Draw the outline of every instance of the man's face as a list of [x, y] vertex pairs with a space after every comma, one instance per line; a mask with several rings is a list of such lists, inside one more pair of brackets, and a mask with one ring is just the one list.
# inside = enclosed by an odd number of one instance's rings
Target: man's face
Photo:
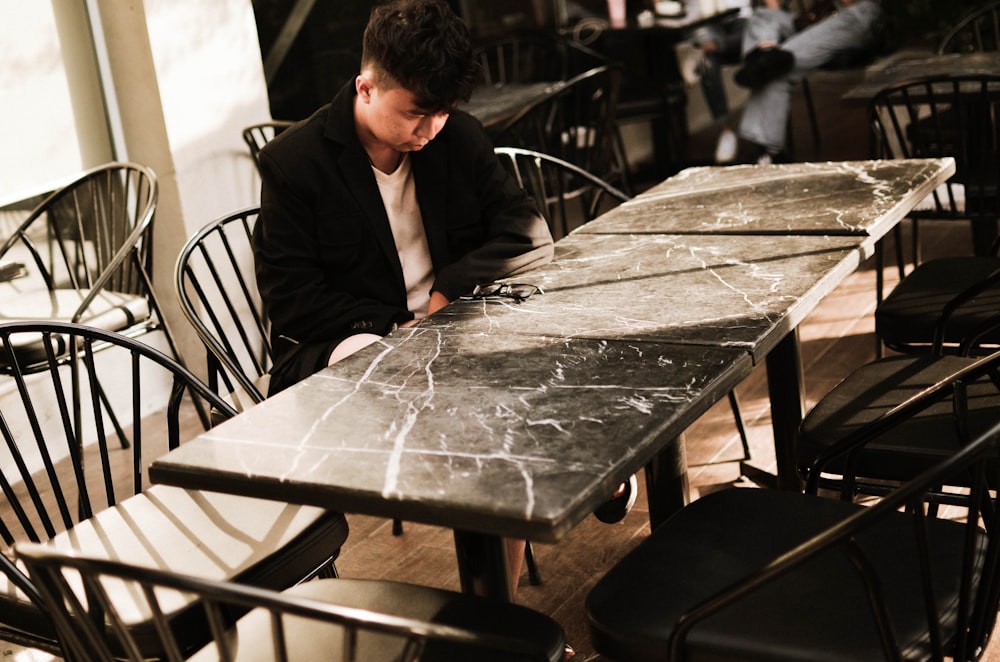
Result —
[[400, 86], [382, 83], [367, 88], [367, 99], [362, 99], [369, 104], [367, 128], [375, 139], [384, 145], [400, 152], [420, 150], [438, 134], [447, 121], [449, 114], [442, 112], [431, 113], [419, 107], [416, 102], [413, 93]]

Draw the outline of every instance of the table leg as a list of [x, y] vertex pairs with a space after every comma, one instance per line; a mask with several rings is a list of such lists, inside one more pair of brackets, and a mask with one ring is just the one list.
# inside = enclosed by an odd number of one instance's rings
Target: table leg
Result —
[[804, 414], [804, 382], [801, 359], [798, 329], [796, 328], [787, 334], [767, 356], [766, 363], [777, 471], [777, 485], [779, 489], [790, 490], [801, 490], [801, 485], [795, 459], [795, 439]]
[[509, 602], [513, 600], [511, 589], [509, 560], [506, 540], [499, 536], [455, 530], [454, 535], [456, 552], [462, 592], [490, 597]]
[[682, 434], [670, 440], [645, 467], [645, 477], [650, 523], [652, 530], [689, 503], [689, 487], [684, 439]]

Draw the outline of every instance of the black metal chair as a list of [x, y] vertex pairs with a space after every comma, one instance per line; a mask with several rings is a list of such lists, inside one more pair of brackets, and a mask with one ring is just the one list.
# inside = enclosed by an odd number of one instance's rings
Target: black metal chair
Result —
[[[999, 426], [996, 422], [981, 435], [870, 506], [793, 492], [756, 489], [727, 489], [699, 498], [655, 530], [596, 584], [585, 601], [596, 651], [613, 659], [644, 660], [717, 659], [977, 659], [992, 631], [999, 606], [1000, 514], [988, 485], [996, 485]], [[968, 365], [949, 379], [934, 384], [853, 434], [839, 450], [846, 453], [945, 397], [963, 381], [974, 380], [993, 369], [995, 358]], [[947, 519], [931, 517], [923, 505], [927, 492], [960, 481], [972, 486]]]
[[631, 191], [628, 179], [628, 166], [617, 137], [616, 112], [622, 73], [620, 65], [608, 64], [593, 68], [575, 76], [560, 86], [554, 87], [550, 94], [527, 106], [492, 131], [495, 145], [518, 147], [535, 150], [560, 158], [609, 182], [627, 193]]
[[[268, 393], [269, 371], [273, 364], [273, 354], [270, 342], [270, 327], [256, 283], [251, 239], [259, 213], [259, 207], [251, 207], [229, 214], [208, 224], [190, 238], [182, 248], [175, 266], [175, 288], [181, 309], [206, 348], [206, 362], [209, 386], [218, 394], [224, 397], [239, 411], [263, 401]], [[393, 520], [393, 535], [401, 535], [403, 531], [401, 520]]]
[[[158, 194], [157, 176], [148, 168], [136, 163], [110, 163], [88, 170], [44, 198], [0, 246], [0, 261], [23, 265], [14, 278], [0, 283], [0, 322], [31, 320], [61, 320], [100, 328], [135, 337], [161, 330], [172, 357], [182, 361], [152, 283], [153, 223]], [[38, 359], [44, 371], [44, 349], [35, 336], [20, 336], [19, 345], [12, 347], [24, 372]], [[0, 353], [0, 373], [10, 373], [13, 369], [7, 353]], [[69, 362], [68, 353], [61, 357]]]
[[[282, 592], [212, 580], [109, 560], [56, 552], [42, 545], [17, 545], [17, 556], [25, 563], [55, 621], [60, 636], [72, 658], [91, 662], [144, 661], [142, 651], [152, 647], [167, 651], [166, 660], [320, 660], [343, 661], [487, 660], [555, 662], [562, 659], [565, 641], [561, 627], [547, 616], [526, 607], [433, 588], [378, 580], [334, 579], [311, 581]], [[204, 611], [183, 610], [193, 595]], [[197, 632], [203, 649], [192, 648], [192, 632]]]
[[[59, 320], [90, 325], [134, 337], [157, 330], [163, 331], [174, 358], [178, 355], [151, 282], [152, 230], [158, 192], [156, 175], [147, 167], [133, 163], [109, 163], [82, 173], [72, 181], [44, 198], [0, 247], [0, 262], [13, 261], [26, 265], [20, 277], [0, 283], [0, 321]], [[42, 353], [42, 348], [36, 341], [14, 348], [23, 366]], [[0, 369], [9, 370], [9, 362], [0, 358]]]
[[[838, 490], [842, 499], [851, 500], [860, 494], [881, 494], [927, 470], [1000, 419], [1000, 370], [995, 369], [1000, 359], [994, 354], [993, 366], [975, 381], [963, 383], [956, 396], [944, 399], [871, 439], [865, 446], [849, 454], [840, 452], [844, 443], [881, 416], [930, 386], [951, 378], [977, 360], [969, 356], [902, 355], [881, 358], [855, 369], [811, 409], [802, 422], [796, 444], [796, 453], [802, 477], [813, 476], [813, 492], [820, 487]], [[954, 499], [945, 489], [930, 495], [935, 503], [946, 503]]]
[[478, 45], [476, 51], [476, 56], [480, 63], [484, 74], [484, 84], [497, 87], [512, 83], [553, 82], [567, 80], [590, 69], [607, 63], [607, 59], [601, 54], [576, 41], [550, 31], [530, 30], [501, 35]]
[[631, 196], [597, 176], [563, 159], [534, 150], [514, 147], [496, 147], [494, 151], [519, 184], [534, 200], [539, 211], [545, 218], [554, 237], [558, 239], [568, 234], [574, 229], [623, 202], [629, 200]]
[[[5, 459], [0, 464], [0, 486], [6, 501], [0, 509], [0, 535], [5, 545], [26, 541], [41, 542], [54, 549], [110, 558], [125, 558], [155, 567], [283, 589], [314, 575], [334, 576], [333, 561], [346, 538], [349, 526], [341, 514], [315, 508], [145, 483], [147, 462], [175, 447], [188, 435], [181, 426], [200, 428], [199, 419], [190, 420], [193, 400], [200, 400], [226, 418], [236, 412], [188, 370], [162, 352], [133, 339], [103, 330], [65, 322], [0, 323], [0, 354], [10, 367], [9, 388], [0, 404], [0, 431]], [[5, 558], [0, 575], [0, 638], [61, 655], [57, 634], [28, 577]], [[131, 436], [128, 447], [115, 447], [111, 412]], [[43, 349], [27, 363], [12, 349], [30, 342]], [[81, 386], [68, 396], [71, 378]]]
[[938, 54], [994, 51], [1000, 50], [1000, 2], [992, 2], [975, 9], [956, 24], [943, 38], [937, 50]]
[[[871, 120], [877, 147], [876, 156], [886, 158], [955, 157], [957, 173], [933, 193], [926, 208], [910, 212], [913, 223], [913, 258], [915, 266], [882, 302], [882, 278], [877, 284], [880, 302], [876, 314], [876, 334], [887, 347], [900, 351], [925, 351], [932, 346], [936, 327], [947, 333], [942, 346], [953, 347], [985, 318], [991, 316], [1000, 297], [994, 272], [1000, 268], [1000, 258], [988, 254], [920, 262], [919, 252], [918, 218], [967, 219], [973, 223], [973, 245], [994, 234], [1000, 209], [1000, 137], [996, 96], [1000, 90], [1000, 76], [927, 77], [880, 91], [871, 104]], [[946, 328], [937, 323], [947, 308], [950, 319]], [[902, 270], [903, 256], [899, 251], [896, 256]]]
[[261, 149], [271, 140], [282, 131], [293, 124], [295, 122], [288, 120], [272, 120], [255, 124], [245, 127], [242, 131], [242, 137], [248, 148], [253, 159], [255, 166], [259, 168], [258, 155]]
[[251, 239], [260, 207], [251, 207], [225, 216], [208, 224], [189, 239], [181, 250], [175, 266], [175, 287], [182, 312], [194, 328], [206, 349], [209, 386], [218, 394], [230, 397], [238, 410], [263, 401], [266, 395], [269, 371], [273, 364], [269, 333], [270, 328], [256, 284]]

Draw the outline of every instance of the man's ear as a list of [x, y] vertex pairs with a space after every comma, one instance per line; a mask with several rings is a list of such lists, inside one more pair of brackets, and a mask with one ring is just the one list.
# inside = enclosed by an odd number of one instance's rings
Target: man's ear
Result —
[[368, 103], [375, 85], [370, 75], [366, 72], [363, 72], [357, 76], [355, 82], [357, 95], [363, 102]]

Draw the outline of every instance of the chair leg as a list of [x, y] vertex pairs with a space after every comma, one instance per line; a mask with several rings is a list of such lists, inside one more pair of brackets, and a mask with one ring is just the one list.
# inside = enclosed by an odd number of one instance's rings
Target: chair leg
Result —
[[736, 394], [734, 390], [729, 392], [728, 397], [731, 409], [733, 413], [738, 432], [740, 437], [743, 449], [743, 461], [749, 461], [751, 458], [751, 454], [748, 439]]
[[403, 524], [401, 519], [395, 518], [392, 522], [392, 535], [399, 536], [403, 534]]
[[339, 573], [336, 568], [335, 562], [332, 558], [328, 563], [321, 567], [317, 573], [315, 578], [324, 579], [335, 579], [339, 578]]

